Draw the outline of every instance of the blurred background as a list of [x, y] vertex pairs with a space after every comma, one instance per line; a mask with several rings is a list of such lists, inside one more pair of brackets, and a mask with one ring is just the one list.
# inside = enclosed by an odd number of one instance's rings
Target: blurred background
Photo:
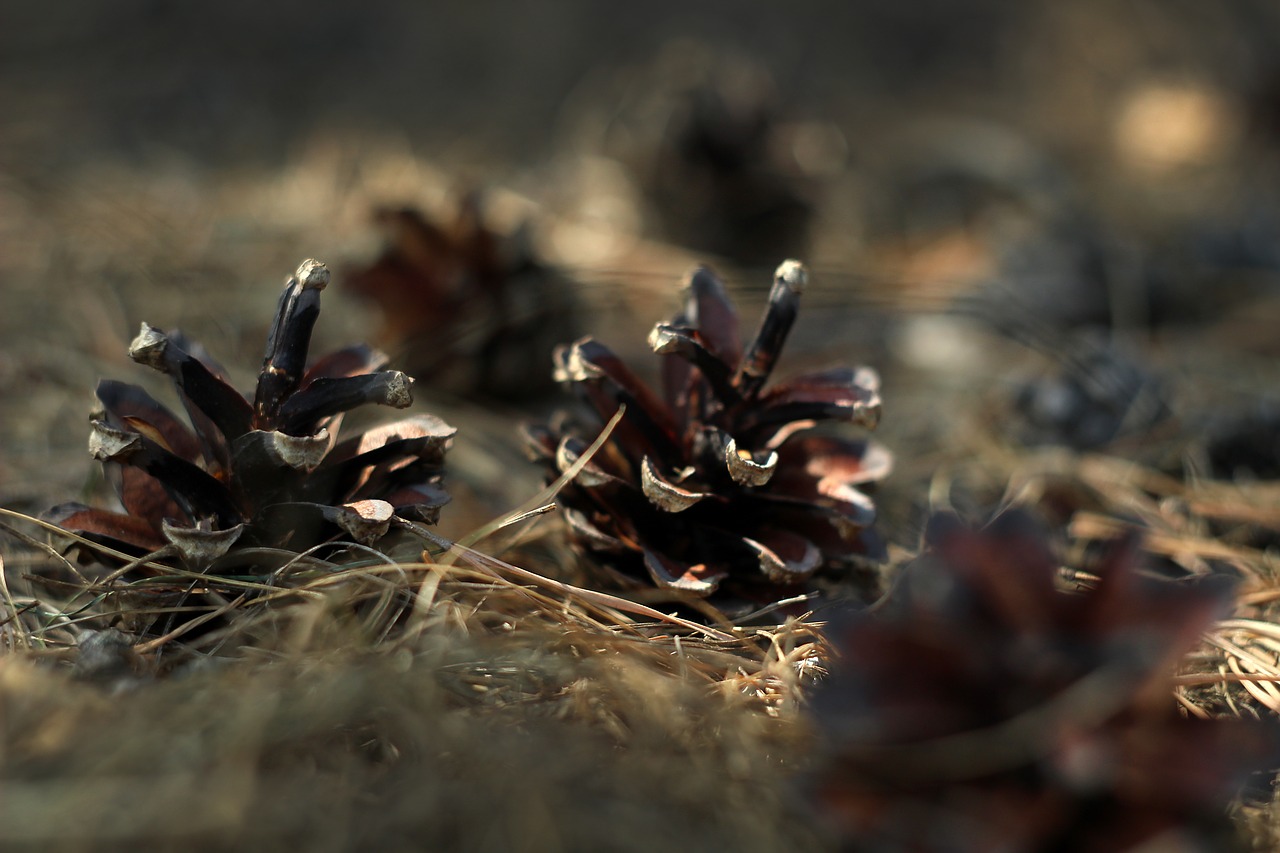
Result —
[[[1267, 0], [1082, 0], [1078, 2], [779, 2], [458, 4], [170, 3], [124, 0], [111, 4], [29, 4], [4, 10], [0, 53], [0, 503], [31, 510], [95, 489], [83, 443], [93, 384], [100, 375], [155, 383], [124, 354], [142, 319], [201, 339], [243, 385], [253, 376], [281, 280], [304, 256], [324, 259], [336, 272], [316, 338], [324, 346], [371, 338], [412, 369], [429, 404], [464, 422], [459, 475], [483, 493], [521, 415], [550, 406], [549, 347], [589, 331], [643, 363], [648, 328], [674, 311], [681, 277], [695, 261], [713, 264], [739, 295], [745, 327], [753, 325], [775, 265], [788, 256], [806, 259], [815, 277], [783, 371], [831, 361], [872, 364], [885, 377], [883, 438], [898, 454], [898, 475], [882, 505], [905, 525], [938, 467], [1005, 445], [1120, 449], [1161, 467], [1264, 477], [1280, 457], [1274, 387], [1280, 265], [1280, 6]], [[484, 498], [497, 507], [521, 496], [519, 482]]]

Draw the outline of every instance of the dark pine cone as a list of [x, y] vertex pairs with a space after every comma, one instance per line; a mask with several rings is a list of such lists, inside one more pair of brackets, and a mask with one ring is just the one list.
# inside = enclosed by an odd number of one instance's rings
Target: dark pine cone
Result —
[[1236, 723], [1188, 718], [1177, 711], [1170, 677], [1179, 662], [1231, 603], [1231, 588], [1210, 577], [1197, 583], [1175, 583], [1139, 574], [1137, 536], [1118, 540], [1091, 569], [1097, 580], [1082, 590], [1066, 589], [1047, 539], [1029, 517], [1012, 512], [978, 533], [943, 515], [932, 524], [930, 552], [904, 570], [902, 581], [879, 607], [837, 620], [831, 634], [839, 653], [829, 680], [813, 701], [825, 742], [811, 793], [854, 850], [979, 851], [1223, 849], [1204, 838], [1224, 830], [1225, 806], [1247, 773], [1265, 768], [1276, 758], [1274, 733]]
[[575, 307], [566, 278], [536, 257], [526, 227], [507, 235], [490, 226], [479, 192], [463, 196], [451, 220], [438, 223], [412, 208], [377, 210], [375, 216], [387, 242], [374, 262], [347, 270], [341, 282], [351, 293], [375, 303], [383, 316], [379, 343], [401, 353], [407, 364], [421, 375], [430, 375], [435, 387], [447, 387], [461, 393], [487, 395], [504, 401], [532, 398], [554, 390], [542, 366], [556, 343], [576, 333]]
[[310, 338], [330, 271], [321, 263], [308, 259], [287, 283], [276, 313], [254, 398], [246, 399], [229, 385], [223, 372], [199, 346], [144, 324], [130, 348], [130, 357], [171, 377], [194, 431], [138, 386], [104, 379], [95, 390], [102, 409], [91, 416], [90, 450], [103, 464], [124, 508], [123, 513], [66, 503], [50, 513], [65, 528], [129, 553], [140, 554], [170, 546], [188, 566], [205, 569], [235, 545], [280, 547], [300, 551], [332, 538], [371, 544], [385, 534], [396, 518], [433, 523], [448, 497], [440, 484], [444, 456], [455, 430], [433, 415], [420, 415], [336, 441], [342, 413], [369, 402], [403, 409], [411, 404], [411, 378], [397, 371], [379, 371], [386, 357], [363, 344], [339, 350], [305, 368]]
[[[841, 368], [800, 376], [786, 383], [765, 387], [795, 318], [807, 272], [799, 262], [787, 261], [778, 268], [761, 327], [744, 355], [734, 311], [718, 278], [704, 267], [691, 274], [684, 313], [654, 328], [648, 342], [661, 357], [663, 396], [653, 393], [613, 352], [589, 337], [557, 350], [556, 378], [568, 384], [606, 421], [625, 403], [626, 413], [605, 445], [558, 497], [576, 541], [628, 584], [646, 576], [660, 586], [707, 596], [729, 577], [740, 587], [799, 583], [825, 564], [848, 562], [859, 556], [878, 556], [879, 544], [869, 533], [875, 507], [859, 487], [881, 479], [891, 466], [888, 452], [869, 441], [815, 433], [814, 428], [826, 421], [844, 421], [874, 428], [880, 413], [877, 375], [869, 369]], [[558, 474], [568, 469], [589, 446], [580, 434], [553, 425], [528, 428], [531, 453]]]

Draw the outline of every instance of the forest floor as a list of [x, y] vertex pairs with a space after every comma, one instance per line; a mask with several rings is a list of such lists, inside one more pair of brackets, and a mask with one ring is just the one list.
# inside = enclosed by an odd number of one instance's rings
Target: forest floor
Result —
[[[1188, 716], [1275, 720], [1280, 626], [1280, 358], [1279, 69], [1225, 70], [1224, 56], [1266, 57], [1280, 30], [1266, 4], [1165, 15], [1162, 4], [1082, 3], [1071, 12], [981, 2], [971, 18], [917, 23], [879, 6], [773, 21], [766, 3], [724, 35], [710, 13], [618, 22], [566, 1], [493, 33], [461, 12], [439, 24], [389, 2], [363, 16], [193, 21], [140, 4], [117, 17], [19, 21], [0, 78], [12, 116], [0, 130], [0, 593], [0, 837], [36, 849], [229, 849], [826, 850], [839, 844], [805, 792], [822, 755], [808, 700], [832, 659], [829, 599], [871, 605], [920, 551], [925, 519], [943, 509], [979, 524], [1006, 506], [1028, 507], [1046, 520], [1064, 567], [1084, 568], [1099, 544], [1138, 526], [1150, 564], [1178, 579], [1227, 574], [1237, 581], [1233, 609], [1180, 664], [1176, 701]], [[368, 339], [405, 364], [416, 356], [343, 281], [384, 245], [371, 214], [381, 205], [412, 206], [442, 222], [477, 187], [494, 231], [526, 241], [569, 293], [563, 341], [591, 332], [651, 377], [646, 335], [678, 308], [683, 276], [704, 261], [723, 274], [745, 323], [760, 313], [775, 263], [798, 255], [812, 272], [778, 375], [831, 364], [868, 364], [881, 374], [884, 413], [875, 437], [894, 454], [894, 471], [874, 492], [886, 561], [827, 584], [797, 615], [706, 629], [662, 610], [642, 616], [577, 589], [595, 583], [553, 512], [522, 523], [522, 541], [490, 554], [513, 565], [399, 553], [395, 579], [364, 566], [257, 608], [220, 647], [149, 637], [101, 672], [82, 660], [92, 631], [131, 624], [83, 599], [68, 612], [66, 542], [37, 519], [59, 502], [110, 503], [109, 489], [85, 449], [95, 382], [110, 377], [170, 393], [126, 354], [140, 323], [182, 329], [222, 361], [238, 388], [251, 385], [282, 280], [304, 257], [324, 260], [336, 271], [315, 333], [316, 353]], [[417, 375], [415, 407], [457, 426], [439, 535], [455, 542], [539, 496], [543, 473], [524, 459], [517, 428], [565, 402], [556, 389], [519, 401], [481, 395], [444, 371]], [[804, 212], [767, 236], [708, 225], [727, 210], [694, 177], [674, 189], [662, 172], [689, 166], [672, 138], [692, 91], [759, 91], [773, 75], [762, 181], [796, 195]], [[1279, 830], [1268, 779], [1255, 781], [1231, 809], [1242, 844], [1272, 850]], [[433, 333], [431, 352], [463, 351], [471, 326]], [[216, 66], [199, 60], [237, 50], [285, 57]], [[1066, 70], [1087, 43], [1088, 67]]]

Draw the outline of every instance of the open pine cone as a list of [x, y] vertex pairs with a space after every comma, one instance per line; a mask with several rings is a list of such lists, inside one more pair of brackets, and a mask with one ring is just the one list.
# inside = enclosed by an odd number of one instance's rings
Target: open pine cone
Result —
[[410, 405], [412, 379], [400, 372], [377, 370], [387, 359], [363, 344], [339, 350], [306, 367], [308, 346], [330, 271], [319, 261], [307, 260], [288, 281], [282, 294], [253, 399], [247, 399], [229, 385], [221, 368], [179, 333], [167, 334], [144, 323], [129, 352], [134, 360], [169, 375], [194, 429], [137, 386], [104, 379], [95, 390], [102, 408], [91, 416], [90, 450], [104, 465], [123, 505], [124, 513], [67, 503], [50, 513], [60, 526], [134, 555], [167, 548], [192, 568], [206, 569], [234, 546], [268, 546], [300, 551], [331, 538], [371, 544], [387, 533], [395, 518], [432, 523], [448, 497], [440, 484], [444, 456], [455, 430], [433, 415], [419, 415], [336, 441], [343, 413], [369, 402], [403, 409]]
[[[881, 479], [891, 466], [888, 452], [869, 441], [813, 432], [820, 423], [838, 421], [874, 428], [880, 413], [878, 378], [872, 370], [839, 368], [800, 376], [772, 387], [765, 387], [795, 318], [807, 272], [799, 262], [787, 261], [778, 268], [761, 328], [745, 352], [739, 339], [738, 320], [719, 279], [705, 267], [691, 274], [684, 313], [654, 328], [648, 342], [662, 358], [662, 396], [653, 392], [606, 347], [589, 337], [556, 351], [556, 376], [583, 397], [603, 423], [625, 404], [627, 411], [608, 441], [558, 497], [576, 542], [627, 584], [649, 577], [656, 585], [706, 596], [729, 577], [739, 587], [798, 584], [824, 565], [876, 554], [879, 546], [868, 529], [875, 516], [872, 501], [858, 488]], [[557, 473], [567, 470], [589, 446], [581, 434], [558, 424], [528, 427], [526, 440], [533, 456]]]
[[932, 524], [932, 549], [906, 570], [901, 583], [876, 610], [856, 614], [831, 632], [840, 654], [814, 704], [826, 743], [814, 783], [816, 799], [854, 850], [974, 851], [1219, 849], [1203, 835], [1223, 830], [1225, 807], [1246, 774], [1277, 758], [1273, 733], [1238, 723], [1187, 718], [1177, 712], [1170, 675], [1214, 620], [1230, 609], [1230, 588], [1212, 579], [1180, 584], [1138, 574], [1138, 537], [1119, 539], [1090, 570], [1098, 579], [1079, 591], [1065, 588], [1047, 541], [1030, 518], [1013, 512], [977, 533], [944, 516]]

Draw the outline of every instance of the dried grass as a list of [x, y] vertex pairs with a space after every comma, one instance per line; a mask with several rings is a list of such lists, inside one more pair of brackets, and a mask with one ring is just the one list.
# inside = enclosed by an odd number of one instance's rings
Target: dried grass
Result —
[[654, 843], [684, 848], [807, 849], [818, 841], [786, 787], [806, 737], [795, 711], [804, 681], [820, 667], [824, 649], [815, 624], [793, 619], [770, 628], [709, 628], [619, 599], [546, 580], [534, 585], [525, 569], [464, 553], [458, 563], [385, 561], [351, 568], [302, 563], [270, 584], [198, 577], [166, 568], [164, 576], [92, 585], [84, 591], [100, 606], [140, 585], [194, 581], [189, 597], [223, 602], [198, 606], [217, 628], [201, 633], [194, 621], [131, 649], [136, 666], [73, 669], [71, 641], [97, 637], [102, 617], [83, 618], [81, 596], [60, 607], [30, 594], [4, 596], [13, 654], [0, 656], [1, 759], [5, 793], [0, 806], [6, 841], [50, 849], [89, 850], [146, 844], [148, 848], [363, 849], [651, 849]]

